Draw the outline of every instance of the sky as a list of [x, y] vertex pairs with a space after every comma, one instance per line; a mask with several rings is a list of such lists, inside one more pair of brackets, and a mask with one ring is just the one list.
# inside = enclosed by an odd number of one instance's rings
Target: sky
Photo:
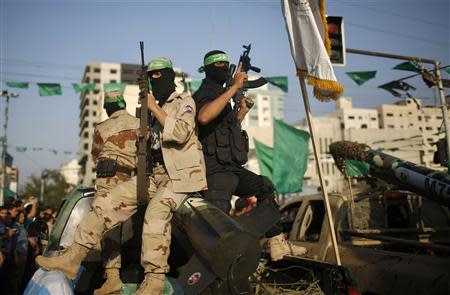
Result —
[[[244, 44], [252, 43], [251, 57], [253, 65], [260, 67], [264, 76], [289, 76], [289, 89], [285, 101], [285, 121], [292, 123], [305, 117], [300, 91], [279, 0], [173, 1], [169, 0], [111, 1], [90, 0], [82, 1], [58, 0], [0, 0], [0, 79], [4, 90], [6, 81], [19, 81], [30, 82], [30, 89], [8, 89], [21, 95], [17, 98], [12, 98], [9, 106], [8, 137], [9, 149], [19, 170], [20, 186], [33, 174], [39, 175], [42, 169], [56, 169], [76, 155], [64, 155], [63, 151], [78, 152], [79, 112], [79, 98], [70, 85], [81, 81], [85, 64], [91, 61], [105, 61], [121, 63], [140, 63], [139, 40], [145, 41], [146, 60], [158, 56], [168, 56], [179, 67], [196, 79], [203, 78], [196, 72], [205, 53], [213, 49], [225, 50], [236, 63]], [[448, 0], [327, 0], [327, 15], [344, 17], [346, 47], [350, 48], [437, 59], [444, 65], [450, 64], [450, 9]], [[352, 97], [354, 107], [374, 107], [383, 103], [393, 103], [398, 100], [376, 86], [412, 74], [392, 69], [400, 60], [347, 54], [347, 64], [343, 67], [334, 67], [337, 78], [345, 88], [344, 96]], [[63, 96], [39, 97], [36, 82], [62, 83]], [[423, 99], [425, 104], [434, 104], [433, 93], [419, 78], [406, 81], [417, 88], [412, 94]], [[377, 70], [377, 77], [362, 86], [357, 86], [344, 72]], [[313, 116], [319, 116], [334, 110], [334, 102], [320, 102], [310, 95]], [[2, 127], [4, 122], [5, 98], [0, 99]], [[17, 153], [14, 146], [28, 146], [27, 152]], [[44, 151], [31, 151], [32, 147], [44, 147]], [[58, 149], [57, 156], [47, 149]], [[449, 78], [449, 74], [443, 73], [444, 78]]]

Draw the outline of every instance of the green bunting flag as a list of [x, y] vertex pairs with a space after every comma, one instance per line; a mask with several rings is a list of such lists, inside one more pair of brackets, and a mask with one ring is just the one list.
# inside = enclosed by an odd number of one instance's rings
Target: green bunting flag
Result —
[[9, 87], [13, 88], [28, 89], [29, 85], [29, 83], [27, 82], [6, 82], [6, 85]]
[[362, 162], [353, 160], [345, 160], [345, 171], [347, 176], [351, 177], [355, 177], [364, 176], [370, 174], [370, 165], [367, 163]]
[[442, 69], [445, 70], [449, 75], [450, 73], [450, 66], [446, 67]]
[[69, 151], [65, 150], [64, 153], [66, 155], [71, 155], [72, 153], [72, 151]]
[[27, 151], [27, 147], [21, 146], [16, 146], [16, 152], [26, 152]]
[[269, 177], [271, 180], [273, 177], [273, 148], [270, 147], [254, 139], [255, 151], [260, 171], [260, 174]]
[[274, 76], [272, 77], [266, 77], [267, 82], [281, 89], [282, 91], [287, 93], [288, 91], [288, 77], [286, 76]]
[[371, 79], [375, 78], [376, 74], [377, 71], [365, 71], [363, 72], [346, 72], [345, 74], [348, 76], [359, 86], [363, 85], [366, 82]]
[[84, 92], [87, 91], [91, 91], [95, 89], [96, 85], [95, 83], [91, 83], [83, 84], [72, 83], [73, 88], [76, 93]]
[[392, 69], [394, 69], [406, 71], [416, 72], [417, 73], [421, 73], [421, 67], [416, 63], [415, 63], [408, 61], [409, 62], [404, 62], [397, 65]]
[[105, 93], [114, 91], [118, 91], [122, 94], [123, 94], [127, 85], [126, 83], [105, 83], [104, 85], [103, 83], [104, 91]]
[[41, 147], [33, 147], [32, 150], [35, 151], [41, 151], [44, 149]]
[[279, 120], [274, 120], [274, 139], [273, 162], [273, 181], [276, 188], [279, 193], [293, 193], [302, 191], [302, 186], [303, 178], [308, 166], [309, 140], [310, 136], [309, 133], [298, 129]]
[[49, 96], [60, 95], [62, 94], [61, 85], [58, 83], [37, 83], [39, 90], [39, 95], [42, 96]]
[[187, 82], [192, 93], [196, 92], [200, 87], [202, 82], [202, 80], [193, 80], [188, 82]]
[[49, 149], [47, 150], [51, 152], [55, 155], [59, 154], [58, 153], [58, 151], [54, 149]]

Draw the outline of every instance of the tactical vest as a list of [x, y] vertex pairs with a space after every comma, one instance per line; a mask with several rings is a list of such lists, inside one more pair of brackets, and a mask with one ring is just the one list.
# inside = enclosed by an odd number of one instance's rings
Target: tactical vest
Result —
[[208, 155], [215, 155], [219, 163], [224, 164], [230, 164], [233, 162], [242, 165], [246, 163], [248, 159], [249, 143], [246, 131], [241, 129], [240, 124], [238, 121], [237, 116], [234, 111], [230, 111], [225, 117], [217, 126], [214, 131], [209, 134], [203, 141], [203, 145]]

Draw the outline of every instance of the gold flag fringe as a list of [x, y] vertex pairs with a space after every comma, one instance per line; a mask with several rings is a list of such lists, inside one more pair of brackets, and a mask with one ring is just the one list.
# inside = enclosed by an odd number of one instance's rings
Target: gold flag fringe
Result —
[[320, 0], [319, 7], [320, 5], [320, 14], [321, 16], [324, 29], [324, 44], [327, 52], [330, 57], [331, 51], [331, 42], [329, 38], [327, 21], [326, 17], [325, 8], [325, 0]]
[[[344, 91], [344, 87], [337, 81], [325, 80], [309, 75], [306, 70], [297, 70], [297, 75], [303, 79], [307, 79], [308, 84], [314, 87], [313, 94], [318, 100], [324, 102], [332, 100], [337, 100], [342, 95]], [[325, 94], [323, 92], [329, 92]]]

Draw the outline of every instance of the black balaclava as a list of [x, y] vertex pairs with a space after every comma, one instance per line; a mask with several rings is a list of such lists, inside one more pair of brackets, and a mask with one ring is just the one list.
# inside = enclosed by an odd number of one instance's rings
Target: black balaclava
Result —
[[[221, 67], [217, 67], [213, 65], [215, 64], [212, 64], [204, 66], [206, 77], [211, 79], [215, 81], [219, 84], [222, 85], [227, 81], [229, 73], [228, 72], [228, 68], [227, 66]], [[207, 53], [204, 58], [205, 59], [210, 56], [213, 55], [222, 53], [225, 54], [225, 52], [218, 50], [214, 50]]]
[[124, 109], [125, 108], [121, 107], [116, 103], [108, 103], [104, 105], [105, 110], [109, 118], [114, 112]]
[[152, 88], [152, 92], [154, 96], [158, 101], [160, 105], [163, 105], [168, 98], [175, 90], [175, 82], [174, 84], [175, 77], [175, 73], [173, 69], [169, 68], [165, 68], [157, 71], [161, 71], [161, 77], [157, 78], [151, 78], [151, 72], [149, 73], [151, 86]]

